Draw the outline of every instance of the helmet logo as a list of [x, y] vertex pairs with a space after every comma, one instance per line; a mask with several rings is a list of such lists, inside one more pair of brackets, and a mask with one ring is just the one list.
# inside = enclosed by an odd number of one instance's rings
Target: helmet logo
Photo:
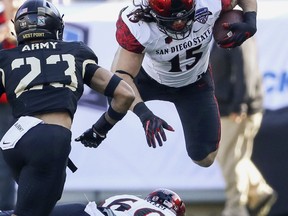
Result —
[[23, 22], [21, 19], [19, 22], [20, 29], [21, 27], [22, 29], [27, 27], [27, 23], [24, 19]]
[[159, 200], [159, 197], [157, 196], [153, 196], [151, 200], [155, 202]]
[[22, 13], [27, 13], [28, 9], [29, 8], [22, 8], [20, 12], [19, 10], [19, 15], [24, 14]]
[[45, 26], [46, 22], [45, 24], [45, 17], [43, 16], [38, 16], [37, 19], [37, 25], [40, 26]]

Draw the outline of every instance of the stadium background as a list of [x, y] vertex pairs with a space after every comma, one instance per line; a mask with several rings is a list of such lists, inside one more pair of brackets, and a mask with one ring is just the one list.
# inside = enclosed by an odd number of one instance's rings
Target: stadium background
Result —
[[[168, 139], [163, 148], [151, 149], [147, 147], [141, 123], [133, 114], [129, 113], [122, 122], [117, 124], [100, 147], [96, 149], [85, 148], [78, 143], [72, 143], [72, 149], [71, 158], [79, 169], [75, 174], [67, 170], [68, 176], [63, 196], [60, 202], [71, 202], [93, 200], [100, 201], [111, 195], [126, 193], [143, 196], [155, 188], [166, 187], [178, 192], [188, 205], [188, 216], [219, 216], [225, 198], [224, 193], [224, 183], [217, 162], [207, 169], [199, 167], [190, 160], [186, 153], [181, 125], [175, 109], [171, 104], [162, 102], [149, 102], [149, 106], [157, 114], [169, 122], [175, 129], [175, 133], [167, 133]], [[287, 194], [287, 170], [288, 165], [285, 153], [287, 147], [285, 129], [288, 129], [288, 77], [288, 42], [286, 38], [288, 31], [287, 27], [288, 21], [288, 2], [284, 0], [258, 0], [258, 31], [256, 35], [259, 48], [259, 60], [265, 88], [265, 97], [264, 106], [269, 114], [267, 121], [264, 115], [264, 131], [267, 138], [260, 137], [256, 139], [254, 159], [269, 181], [277, 190], [280, 196], [275, 206], [272, 210], [273, 215], [288, 215]], [[69, 2], [64, 0], [59, 2], [58, 8], [64, 15], [65, 25], [65, 40], [81, 40], [88, 44], [95, 52], [99, 58], [99, 64], [104, 67], [109, 68], [117, 46], [115, 39], [115, 23], [120, 9], [131, 1], [75, 1]], [[80, 134], [96, 120], [106, 108], [107, 104], [104, 98], [86, 89], [84, 96], [76, 113], [72, 130], [74, 138]], [[277, 135], [280, 126], [283, 132], [281, 138]]]

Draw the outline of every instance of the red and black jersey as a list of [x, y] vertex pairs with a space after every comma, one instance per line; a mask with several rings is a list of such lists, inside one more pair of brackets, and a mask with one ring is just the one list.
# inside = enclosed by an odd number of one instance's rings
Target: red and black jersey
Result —
[[91, 49], [82, 42], [67, 42], [52, 40], [37, 42], [21, 45], [12, 49], [0, 51], [0, 95], [6, 91], [8, 101], [11, 105], [13, 110], [13, 114], [16, 118], [21, 116], [60, 111], [68, 111], [72, 118], [76, 110], [77, 102], [83, 93], [84, 84], [90, 85], [91, 78], [99, 66], [97, 65], [98, 61], [97, 57]]

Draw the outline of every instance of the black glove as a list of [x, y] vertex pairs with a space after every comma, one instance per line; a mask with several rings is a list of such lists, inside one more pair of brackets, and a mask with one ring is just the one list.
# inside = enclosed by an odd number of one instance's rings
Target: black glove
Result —
[[251, 37], [255, 34], [257, 30], [256, 23], [256, 12], [251, 11], [253, 12], [248, 12], [244, 13], [243, 22], [235, 23], [232, 24], [226, 23], [223, 24], [224, 28], [228, 29], [229, 30], [233, 33], [232, 36], [228, 37], [228, 36], [223, 39], [222, 41], [218, 42], [218, 45], [222, 48], [233, 48], [237, 46], [239, 46], [246, 40]]
[[79, 142], [80, 141], [85, 147], [96, 148], [97, 148], [106, 137], [106, 135], [100, 135], [95, 129], [93, 124], [92, 128], [89, 129], [85, 131], [82, 135], [75, 139], [75, 141]]
[[133, 111], [140, 119], [144, 128], [147, 142], [149, 147], [157, 148], [156, 147], [156, 145], [155, 136], [159, 146], [163, 146], [162, 140], [165, 141], [167, 140], [166, 135], [164, 131], [164, 129], [171, 131], [175, 130], [166, 122], [162, 119], [154, 115], [148, 108], [145, 104], [144, 102], [139, 102], [141, 103], [136, 104]]
[[107, 121], [105, 117], [105, 112], [91, 128], [87, 130], [81, 135], [77, 138], [74, 140], [77, 142], [81, 141], [80, 142], [86, 147], [90, 147], [97, 148], [106, 137], [106, 135], [108, 132], [113, 126], [112, 124]]

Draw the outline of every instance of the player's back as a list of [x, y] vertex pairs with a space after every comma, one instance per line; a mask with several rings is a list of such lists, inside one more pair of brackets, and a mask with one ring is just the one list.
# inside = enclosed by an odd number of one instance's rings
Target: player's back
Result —
[[175, 216], [175, 214], [171, 211], [163, 206], [157, 205], [152, 204], [145, 200], [133, 195], [118, 195], [109, 198], [105, 200], [104, 204], [101, 206], [107, 207], [113, 210], [114, 213], [118, 216], [126, 215], [131, 216], [143, 216], [147, 215], [168, 216]]
[[[77, 102], [82, 94], [87, 62], [94, 64], [98, 61], [96, 56], [91, 49], [81, 42], [67, 42], [52, 40], [47, 40], [30, 43], [20, 45], [13, 49], [0, 51], [0, 67], [1, 71], [4, 75], [2, 80], [8, 99], [12, 106], [15, 117], [26, 115], [32, 115], [45, 112], [68, 111], [71, 116], [75, 113]], [[90, 71], [90, 76], [94, 71]], [[1, 90], [1, 82], [0, 84], [0, 92]]]

